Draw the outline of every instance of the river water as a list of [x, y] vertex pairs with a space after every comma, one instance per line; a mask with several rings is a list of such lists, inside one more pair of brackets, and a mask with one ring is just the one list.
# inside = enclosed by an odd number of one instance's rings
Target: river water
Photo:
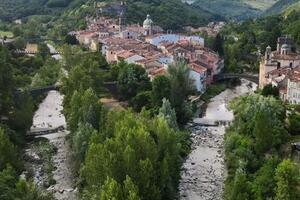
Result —
[[[69, 133], [65, 128], [64, 130], [41, 136], [36, 136], [32, 141], [28, 143], [25, 154], [27, 162], [25, 164], [27, 171], [31, 171], [35, 182], [38, 186], [46, 189], [50, 192], [54, 194], [55, 199], [60, 200], [70, 200], [77, 199], [77, 190], [75, 187], [74, 179], [72, 171], [71, 157], [71, 151], [66, 137]], [[31, 131], [38, 129], [44, 129], [48, 128], [50, 129], [63, 126], [66, 127], [66, 122], [65, 117], [62, 113], [63, 108], [62, 105], [63, 97], [58, 91], [50, 91], [47, 96], [40, 105], [34, 116]], [[52, 152], [51, 156], [45, 155], [45, 152]], [[54, 179], [50, 183], [49, 179]], [[43, 143], [39, 142], [43, 141]]]
[[184, 163], [181, 175], [180, 188], [180, 200], [221, 200], [224, 186], [224, 181], [226, 177], [226, 172], [224, 160], [224, 136], [226, 127], [222, 126], [208, 127], [209, 126], [196, 125], [197, 123], [208, 122], [226, 121], [229, 122], [234, 119], [234, 115], [228, 108], [228, 103], [236, 97], [245, 95], [253, 92], [257, 89], [257, 85], [243, 79], [241, 85], [232, 89], [228, 89], [211, 99], [210, 103], [207, 106], [205, 114], [202, 118], [194, 118], [193, 126], [190, 127], [192, 140], [192, 150]]

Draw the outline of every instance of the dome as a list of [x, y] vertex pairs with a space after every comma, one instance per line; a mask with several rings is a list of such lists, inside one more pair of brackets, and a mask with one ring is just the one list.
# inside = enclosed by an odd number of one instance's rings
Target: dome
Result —
[[153, 25], [153, 21], [151, 19], [149, 14], [148, 13], [147, 18], [143, 23], [143, 27], [145, 28], [149, 28]]

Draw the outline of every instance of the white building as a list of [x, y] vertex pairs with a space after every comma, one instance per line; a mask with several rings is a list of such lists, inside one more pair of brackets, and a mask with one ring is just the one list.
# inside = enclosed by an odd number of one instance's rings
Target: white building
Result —
[[204, 46], [204, 40], [202, 37], [198, 36], [187, 36], [175, 34], [160, 34], [156, 35], [150, 36], [146, 38], [146, 42], [147, 42], [153, 45], [158, 46], [160, 43], [165, 42], [172, 43], [176, 43], [182, 40], [185, 40], [191, 42], [192, 44], [196, 44]]
[[207, 73], [207, 69], [198, 64], [194, 63], [190, 63], [192, 64], [189, 64], [190, 69], [190, 73], [189, 76], [191, 80], [193, 80], [194, 83], [193, 83], [198, 92], [203, 93], [206, 91], [206, 85], [207, 87], [206, 81]]
[[294, 104], [300, 104], [300, 66], [293, 70], [293, 74], [288, 78], [287, 85], [287, 95], [286, 99], [289, 103]]

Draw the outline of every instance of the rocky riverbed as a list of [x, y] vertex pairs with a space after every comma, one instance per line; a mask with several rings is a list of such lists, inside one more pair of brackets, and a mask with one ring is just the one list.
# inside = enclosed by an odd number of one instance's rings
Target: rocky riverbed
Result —
[[[65, 137], [69, 134], [67, 130], [63, 130], [58, 132], [35, 137], [32, 141], [28, 143], [25, 153], [26, 167], [26, 174], [33, 177], [35, 182], [38, 186], [46, 189], [50, 192], [54, 194], [55, 199], [60, 200], [77, 200], [77, 190], [75, 187], [74, 179], [72, 171], [71, 156], [71, 151], [68, 142]], [[66, 127], [66, 121], [64, 116], [62, 113], [63, 108], [62, 105], [63, 97], [58, 91], [50, 91], [45, 99], [40, 105], [34, 116], [31, 131], [38, 129], [51, 129], [57, 127]]]
[[228, 104], [233, 98], [250, 93], [256, 90], [257, 85], [246, 80], [242, 80], [242, 84], [232, 89], [228, 89], [223, 92], [212, 99], [210, 103], [207, 106], [206, 111], [203, 117], [194, 119], [194, 123], [190, 124], [189, 128], [191, 132], [191, 137], [193, 142], [192, 147], [192, 151], [184, 163], [181, 175], [180, 188], [180, 199], [185, 200], [218, 200], [222, 199], [224, 183], [226, 176], [226, 172], [224, 160], [224, 137], [226, 126], [222, 125], [209, 127], [198, 125], [196, 124], [203, 121], [212, 123], [220, 121], [232, 121], [234, 117], [232, 112], [228, 108]]

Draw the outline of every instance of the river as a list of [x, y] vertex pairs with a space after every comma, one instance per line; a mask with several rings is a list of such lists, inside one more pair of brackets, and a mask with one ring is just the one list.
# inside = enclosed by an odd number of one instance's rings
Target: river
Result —
[[62, 113], [63, 108], [62, 106], [63, 96], [57, 91], [50, 91], [39, 107], [34, 116], [31, 131], [50, 128], [63, 127], [65, 128], [63, 130], [53, 133], [41, 136], [36, 136], [32, 141], [28, 143], [25, 153], [26, 162], [25, 165], [27, 173], [33, 176], [35, 183], [40, 187], [44, 188], [54, 194], [55, 199], [60, 200], [72, 200], [77, 199], [77, 190], [75, 187], [71, 161], [71, 152], [69, 144], [65, 137], [70, 133], [65, 129], [66, 125], [66, 121], [64, 116]]
[[192, 150], [185, 162], [182, 169], [180, 185], [180, 200], [221, 200], [224, 187], [224, 181], [226, 177], [226, 170], [224, 160], [224, 137], [226, 126], [221, 125], [212, 127], [199, 125], [195, 124], [206, 122], [213, 123], [219, 121], [225, 121], [230, 122], [234, 119], [234, 115], [228, 108], [228, 103], [236, 97], [245, 95], [253, 92], [257, 89], [257, 85], [243, 79], [241, 84], [232, 89], [228, 89], [211, 99], [210, 103], [208, 103], [204, 116], [200, 118], [194, 118], [194, 124], [190, 127], [192, 140]]

